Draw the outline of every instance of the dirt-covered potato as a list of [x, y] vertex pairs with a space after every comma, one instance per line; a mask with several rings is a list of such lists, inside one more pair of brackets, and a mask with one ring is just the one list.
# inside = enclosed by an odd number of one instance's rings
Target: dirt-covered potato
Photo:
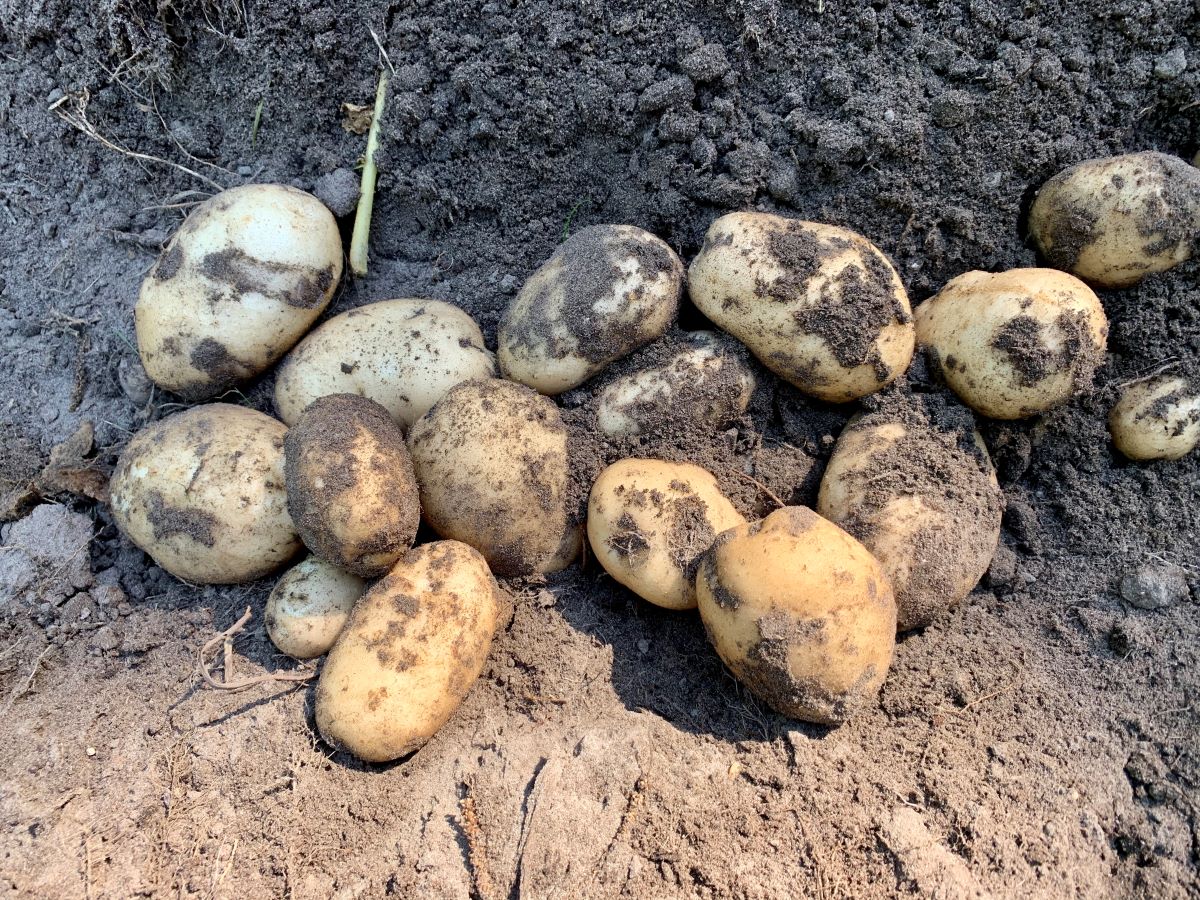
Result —
[[304, 410], [296, 424], [288, 431], [285, 442], [285, 467], [288, 508], [300, 536], [312, 552], [323, 559], [354, 574], [369, 578], [383, 574], [412, 546], [420, 520], [419, 496], [412, 463], [401, 431], [380, 404], [355, 394], [332, 394], [317, 399]]
[[427, 523], [442, 536], [470, 544], [482, 553], [496, 574], [505, 577], [560, 571], [574, 559], [581, 546], [581, 530], [569, 505], [568, 432], [554, 403], [526, 387], [504, 380], [471, 380], [455, 386], [411, 428], [409, 445], [420, 490], [421, 507]]
[[1132, 285], [1147, 275], [1168, 269], [1189, 258], [1200, 231], [1200, 171], [1180, 158], [1157, 152], [1140, 152], [1084, 161], [1067, 169], [1047, 181], [1039, 191], [1030, 211], [1029, 230], [1044, 258], [1053, 267], [1066, 270], [1098, 286], [1117, 288]]
[[700, 613], [713, 646], [735, 676], [770, 707], [789, 717], [824, 724], [839, 724], [875, 698], [890, 666], [895, 643], [896, 607], [890, 585], [873, 555], [852, 536], [805, 507], [782, 507], [758, 522], [740, 525], [719, 535], [698, 568], [696, 587]]
[[363, 580], [314, 556], [310, 556], [286, 571], [275, 585], [266, 603], [265, 622], [269, 638], [281, 652], [298, 659], [311, 659], [325, 654], [337, 639], [353, 606], [366, 588]]
[[499, 330], [498, 360], [504, 376], [552, 396], [580, 385], [612, 363], [662, 335], [676, 318], [684, 275], [683, 263], [665, 242], [640, 228], [624, 225], [600, 225], [584, 228], [569, 237], [527, 281], [506, 311]]
[[286, 185], [245, 185], [219, 193], [197, 207], [178, 230], [144, 280], [135, 309], [137, 344], [146, 372], [158, 386], [191, 399], [211, 397], [235, 383], [256, 376], [270, 367], [300, 339], [329, 303], [342, 273], [342, 246], [337, 224], [331, 212], [315, 197]]
[[170, 574], [192, 583], [237, 583], [255, 580], [279, 568], [293, 557], [302, 545], [286, 508], [283, 449], [286, 426], [260, 412], [234, 405], [217, 403], [197, 407], [172, 415], [136, 433], [122, 453], [109, 485], [114, 520], [125, 535]]
[[821, 482], [817, 511], [859, 540], [876, 557], [893, 588], [897, 607], [897, 627], [900, 632], [927, 625], [940, 613], [961, 603], [987, 570], [999, 542], [1003, 499], [989, 455], [967, 409], [934, 397], [891, 397], [877, 409], [851, 420], [839, 438]]
[[689, 269], [689, 293], [696, 306], [711, 320], [746, 345], [765, 366], [807, 394], [832, 402], [846, 402], [879, 390], [906, 370], [914, 352], [912, 313], [904, 286], [887, 257], [866, 238], [843, 228], [753, 212], [724, 215], [709, 227], [701, 250]]
[[480, 327], [466, 312], [445, 301], [413, 299], [394, 299], [369, 304], [332, 317], [304, 339], [285, 359], [276, 376], [275, 405], [282, 420], [290, 425], [313, 400], [332, 393], [352, 393], [367, 397], [384, 406], [397, 423], [406, 430], [455, 384], [468, 379], [495, 377], [495, 359], [485, 347]]
[[916, 317], [918, 338], [947, 384], [960, 398], [979, 413], [997, 419], [1015, 419], [1039, 414], [1063, 403], [1090, 386], [1096, 369], [1104, 362], [1108, 325], [1105, 313], [1095, 293], [1076, 277], [1053, 269], [1027, 268], [995, 273], [972, 271], [952, 279], [937, 295], [918, 306]]
[[1132, 383], [1125, 388], [1110, 412], [1108, 423], [1114, 445], [1125, 456], [1134, 460], [1180, 459], [1200, 445], [1200, 390], [1186, 377], [1166, 375]]
[[365, 761], [385, 763], [418, 750], [454, 713], [483, 669], [505, 602], [481, 554], [457, 541], [437, 541], [411, 550], [354, 605], [349, 619], [325, 661], [316, 689], [315, 712], [317, 727], [326, 742]]
[[721, 492], [714, 476], [698, 465], [643, 459], [624, 459], [610, 465], [596, 479], [589, 498], [587, 525], [588, 540], [599, 562], [614, 579], [649, 602], [670, 609], [688, 609], [696, 607], [695, 572], [700, 556], [707, 551], [718, 534], [745, 521]]

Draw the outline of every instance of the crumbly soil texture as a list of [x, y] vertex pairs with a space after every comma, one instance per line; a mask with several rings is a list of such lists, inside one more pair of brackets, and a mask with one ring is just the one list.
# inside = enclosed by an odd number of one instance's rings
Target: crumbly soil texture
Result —
[[[238, 694], [210, 689], [197, 676], [197, 650], [251, 607], [253, 624], [232, 642], [233, 678], [296, 667], [268, 644], [261, 617], [270, 582], [210, 589], [178, 583], [118, 535], [102, 498], [102, 474], [137, 429], [184, 407], [147, 383], [134, 350], [132, 308], [140, 282], [189, 208], [222, 186], [277, 181], [317, 192], [350, 224], [355, 165], [366, 138], [343, 128], [342, 103], [371, 104], [383, 49], [394, 72], [383, 132], [369, 276], [343, 286], [329, 313], [390, 297], [429, 296], [455, 302], [478, 318], [492, 347], [505, 304], [568, 232], [597, 223], [630, 223], [657, 233], [689, 261], [718, 214], [752, 208], [845, 226], [865, 234], [893, 259], [916, 305], [960, 272], [1035, 264], [1022, 222], [1035, 187], [1064, 167], [1090, 157], [1149, 148], [1192, 160], [1200, 131], [1200, 12], [1192, 0], [877, 0], [870, 2], [523, 0], [322, 3], [314, 0], [0, 0], [0, 488], [8, 521], [0, 533], [0, 897], [477, 898], [1194, 897], [1200, 894], [1200, 648], [1199, 459], [1136, 466], [1114, 454], [1103, 421], [1119, 385], [1165, 365], [1194, 366], [1200, 347], [1196, 261], [1101, 298], [1113, 326], [1094, 388], [1064, 408], [1027, 422], [980, 422], [1007, 497], [1001, 549], [984, 581], [960, 608], [901, 640], [878, 702], [838, 729], [807, 726], [773, 714], [734, 681], [709, 647], [697, 616], [650, 609], [589, 564], [543, 580], [509, 584], [516, 607], [460, 712], [414, 757], [388, 766], [363, 765], [321, 743], [312, 724], [312, 685], [262, 684]], [[616, 449], [580, 434], [578, 464], [595, 469], [621, 452], [689, 459], [710, 467], [746, 515], [813, 500], [823, 464], [854, 406], [822, 406], [764, 375], [747, 415], [712, 434], [672, 430]], [[223, 399], [270, 410], [271, 374]], [[559, 398], [569, 421], [585, 421], [593, 387]], [[930, 391], [928, 368], [918, 361], [906, 381]], [[685, 303], [684, 327], [706, 325]]]

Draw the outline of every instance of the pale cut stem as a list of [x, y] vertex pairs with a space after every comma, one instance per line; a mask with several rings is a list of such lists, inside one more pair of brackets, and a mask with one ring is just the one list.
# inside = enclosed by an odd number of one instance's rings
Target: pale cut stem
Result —
[[377, 177], [375, 154], [378, 145], [380, 128], [385, 102], [388, 79], [386, 71], [381, 71], [378, 84], [373, 116], [369, 132], [361, 181], [360, 197], [351, 239], [349, 262], [352, 273], [357, 276], [366, 276], [368, 268], [368, 249], [370, 228]]

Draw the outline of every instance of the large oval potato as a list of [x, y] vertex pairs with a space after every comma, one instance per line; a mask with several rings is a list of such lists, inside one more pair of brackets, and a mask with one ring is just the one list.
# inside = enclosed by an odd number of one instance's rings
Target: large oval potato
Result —
[[264, 618], [267, 631], [272, 643], [282, 652], [296, 659], [311, 659], [325, 654], [332, 646], [343, 628], [353, 606], [365, 590], [365, 581], [313, 555], [285, 571], [268, 596]]
[[1059, 173], [1042, 186], [1030, 210], [1029, 230], [1044, 258], [1055, 268], [1067, 270], [1095, 285], [1114, 288], [1130, 286], [1151, 273], [1161, 272], [1189, 258], [1200, 230], [1200, 171], [1180, 158], [1157, 152], [1141, 152], [1083, 161]]
[[938, 294], [921, 304], [916, 313], [918, 338], [949, 387], [975, 411], [996, 419], [1015, 419], [1039, 414], [1063, 403], [1090, 386], [1095, 372], [1104, 361], [1109, 322], [1096, 294], [1076, 277], [1053, 269], [1031, 268], [994, 273], [972, 271], [954, 278]]
[[470, 380], [453, 387], [413, 428], [408, 438], [425, 519], [439, 535], [469, 544], [482, 552], [495, 574], [506, 577], [561, 570], [575, 558], [581, 546], [580, 528], [568, 506], [569, 472], [566, 428], [557, 407], [551, 400], [517, 383], [499, 380]]
[[109, 485], [114, 519], [123, 533], [165, 570], [186, 581], [196, 583], [241, 583], [265, 576], [291, 559], [302, 545], [287, 511], [283, 448], [286, 427], [260, 412], [238, 406], [218, 403], [199, 406], [168, 417], [136, 433], [122, 453]]
[[886, 256], [867, 239], [844, 228], [753, 212], [724, 215], [709, 226], [702, 249], [689, 270], [689, 293], [696, 306], [711, 320], [746, 345], [765, 366], [807, 394], [831, 402], [846, 402], [879, 390], [907, 370], [915, 349], [912, 313], [904, 286]]
[[576, 232], [530, 277], [506, 311], [499, 332], [498, 360], [504, 376], [552, 396], [580, 385], [612, 363], [662, 335], [677, 316], [684, 272], [682, 262], [666, 243], [642, 229], [626, 225], [595, 225]]
[[1112, 438], [1117, 449], [1128, 458], [1139, 461], [1180, 459], [1200, 445], [1200, 390], [1185, 377], [1166, 375], [1135, 382], [1127, 386], [1110, 412], [1108, 423]]
[[716, 651], [738, 680], [775, 710], [790, 717], [823, 724], [839, 724], [875, 698], [890, 666], [895, 643], [896, 607], [890, 586], [874, 556], [853, 537], [805, 507], [782, 507], [758, 522], [740, 525], [719, 535], [699, 566], [696, 588], [701, 617]]
[[289, 513], [303, 541], [317, 556], [356, 575], [369, 578], [383, 574], [412, 546], [420, 521], [419, 495], [412, 463], [400, 430], [380, 404], [355, 394], [337, 394], [320, 397], [306, 408], [285, 439], [285, 471]]
[[483, 669], [503, 606], [498, 587], [482, 556], [469, 546], [455, 541], [439, 541], [417, 547], [400, 559], [390, 572], [356, 603], [347, 623], [327, 657], [316, 688], [315, 713], [318, 729], [326, 742], [367, 762], [383, 762], [397, 759], [419, 749], [454, 713]]
[[280, 365], [275, 384], [275, 406], [283, 422], [294, 425], [304, 408], [320, 396], [337, 393], [359, 394], [382, 404], [400, 426], [406, 430], [455, 384], [473, 378], [487, 378], [496, 376], [495, 358], [486, 350], [479, 326], [467, 313], [450, 303], [435, 300], [395, 299], [368, 304], [331, 318], [304, 339]]
[[342, 273], [342, 246], [337, 224], [331, 212], [315, 197], [286, 185], [245, 185], [219, 193], [197, 207], [180, 228], [144, 280], [134, 312], [139, 353], [148, 376], [161, 387], [191, 399], [204, 399], [268, 369], [294, 345], [328, 305]]

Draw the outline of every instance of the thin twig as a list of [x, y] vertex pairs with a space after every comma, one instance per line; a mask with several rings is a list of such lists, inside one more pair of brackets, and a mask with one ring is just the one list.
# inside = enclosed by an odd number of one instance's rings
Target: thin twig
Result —
[[[237, 679], [232, 679], [232, 646], [234, 637], [241, 632], [252, 616], [251, 608], [247, 607], [242, 617], [225, 631], [218, 634], [203, 645], [198, 654], [198, 671], [203, 681], [215, 690], [238, 691], [261, 684], [279, 682], [304, 683], [316, 675], [313, 670], [267, 672], [260, 675]], [[224, 647], [224, 665], [223, 680], [218, 681], [209, 669], [206, 659], [210, 653], [223, 643]]]
[[368, 26], [368, 30], [372, 38], [378, 49], [382, 61], [387, 67], [391, 75], [395, 77], [395, 70], [386, 51], [374, 29]]
[[743, 478], [758, 487], [769, 499], [775, 503], [778, 508], [782, 508], [787, 505], [769, 488], [765, 484], [744, 472], [732, 468], [728, 470], [733, 474]]
[[1149, 380], [1177, 366], [1180, 362], [1180, 357], [1170, 357], [1162, 363], [1146, 374], [1138, 376], [1118, 384], [1117, 387], [1122, 388]]

